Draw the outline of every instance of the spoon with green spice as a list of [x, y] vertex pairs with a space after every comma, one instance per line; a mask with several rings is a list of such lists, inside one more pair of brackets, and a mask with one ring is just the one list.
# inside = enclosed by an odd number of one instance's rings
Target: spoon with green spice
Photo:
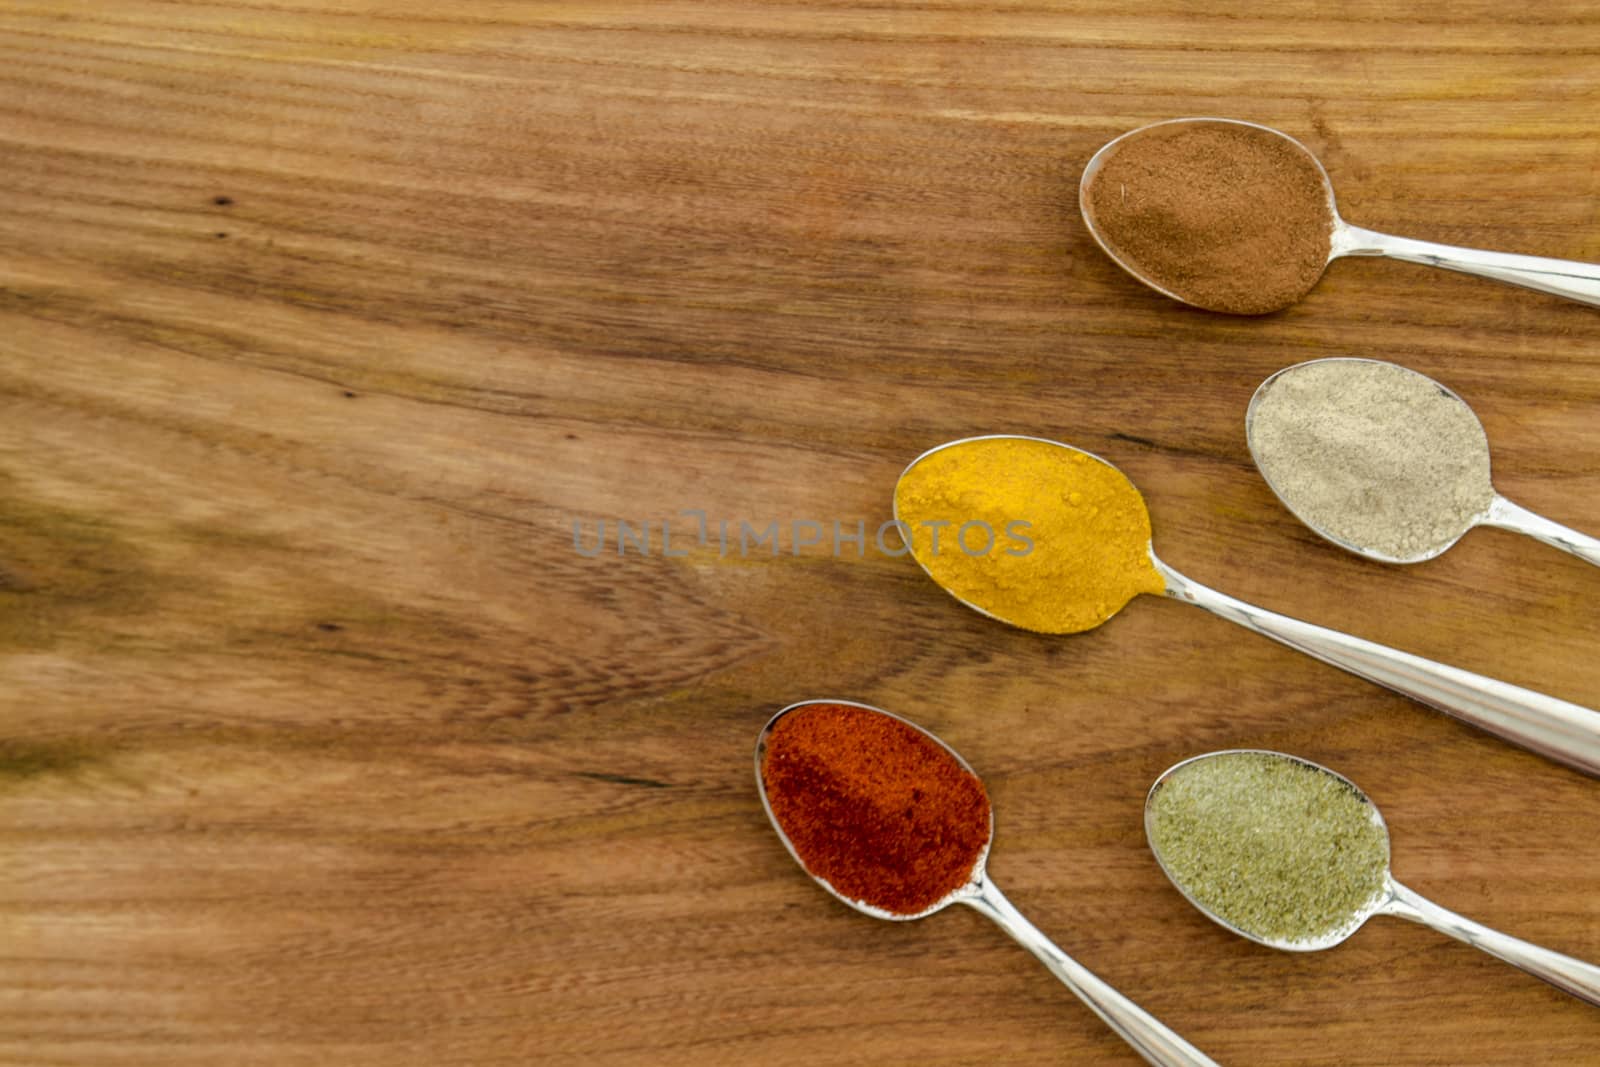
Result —
[[846, 905], [873, 918], [902, 921], [927, 917], [955, 903], [966, 904], [990, 919], [1027, 950], [1148, 1062], [1163, 1067], [1216, 1067], [1214, 1061], [1057, 947], [1003, 896], [985, 870], [994, 825], [990, 802], [981, 781], [964, 759], [935, 735], [912, 722], [869, 705], [843, 700], [811, 700], [783, 707], [762, 729], [755, 748], [756, 783], [765, 812], [785, 849], [820, 886]]
[[1389, 362], [1343, 357], [1313, 360], [1281, 369], [1258, 386], [1246, 413], [1247, 442], [1256, 465], [1279, 500], [1310, 529], [1338, 546], [1379, 562], [1415, 563], [1441, 555], [1474, 525], [1492, 526], [1522, 533], [1600, 566], [1600, 540], [1535, 514], [1498, 494], [1490, 481], [1490, 447], [1479, 419], [1460, 396], [1427, 376]]
[[1192, 605], [1588, 774], [1600, 777], [1600, 712], [1559, 699], [1251, 605], [1186, 577], [1155, 556], [1149, 513], [1137, 488], [1117, 467], [1086, 451], [1041, 438], [994, 434], [948, 442], [918, 456], [901, 474], [894, 491], [894, 517], [914, 559], [937, 584], [966, 606], [1009, 625], [1050, 635], [1082, 632], [1103, 624], [1139, 594], [1160, 595]]
[[1422, 924], [1479, 948], [1589, 1003], [1600, 1005], [1600, 967], [1508, 936], [1435, 904], [1396, 881], [1391, 873], [1388, 829], [1376, 805], [1351, 781], [1320, 765], [1290, 755], [1264, 750], [1228, 750], [1195, 757], [1171, 767], [1154, 782], [1145, 805], [1145, 834], [1156, 860], [1176, 888], [1208, 918], [1252, 941], [1290, 951], [1320, 951], [1342, 943], [1374, 914], [1394, 915]]

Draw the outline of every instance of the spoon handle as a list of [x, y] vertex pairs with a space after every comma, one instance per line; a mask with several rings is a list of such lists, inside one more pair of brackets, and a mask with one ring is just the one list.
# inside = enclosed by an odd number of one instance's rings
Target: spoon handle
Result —
[[1600, 967], [1530, 943], [1492, 929], [1440, 906], [1391, 879], [1389, 901], [1378, 910], [1425, 925], [1476, 947], [1527, 972], [1589, 1003], [1600, 1006]]
[[979, 883], [977, 895], [963, 898], [963, 902], [995, 921], [1011, 937], [1030, 951], [1063, 983], [1149, 1063], [1166, 1067], [1217, 1067], [1215, 1062], [1126, 997], [1066, 954], [1024, 917], [1001, 893], [991, 880], [985, 878]]
[[1569, 553], [1592, 564], [1600, 566], [1600, 540], [1545, 518], [1520, 506], [1497, 494], [1480, 524], [1497, 527], [1524, 534]]
[[1259, 608], [1192, 581], [1156, 559], [1154, 564], [1167, 583], [1166, 595], [1197, 606], [1372, 682], [1382, 685], [1587, 774], [1600, 777], [1600, 712], [1346, 634]]
[[1600, 306], [1600, 265], [1543, 257], [1480, 250], [1385, 234], [1343, 223], [1335, 233], [1333, 255], [1380, 256], [1438, 267], [1479, 276], [1572, 299], [1590, 305]]

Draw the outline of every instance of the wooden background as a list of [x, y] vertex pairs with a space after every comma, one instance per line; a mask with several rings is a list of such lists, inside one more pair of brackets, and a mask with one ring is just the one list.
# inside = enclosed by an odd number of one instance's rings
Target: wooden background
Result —
[[[1225, 1064], [1600, 1064], [1600, 1012], [1432, 931], [1383, 918], [1331, 953], [1280, 954], [1226, 935], [1185, 905], [1146, 853], [1139, 818], [1147, 784], [1170, 763], [1215, 747], [1272, 746], [1326, 762], [1366, 787], [1390, 819], [1397, 877], [1449, 907], [1552, 948], [1600, 960], [1600, 785], [1178, 603], [1143, 597], [1098, 632], [1057, 640], [1009, 630], [958, 607], [906, 560], [814, 549], [741, 558], [689, 543], [685, 508], [734, 523], [885, 521], [897, 472], [921, 450], [959, 435], [1011, 431], [1056, 437], [1108, 456], [1147, 493], [1161, 557], [1192, 577], [1263, 605], [1591, 705], [1600, 703], [1600, 571], [1530, 540], [1479, 530], [1441, 560], [1405, 570], [1366, 563], [1317, 541], [1278, 506], [1248, 461], [1241, 418], [1256, 383], [1284, 364], [1323, 355], [1385, 356], [1442, 379], [1482, 413], [1502, 492], [1557, 521], [1600, 532], [1600, 310], [1410, 265], [1342, 261], [1300, 306], [1261, 321], [1194, 313], [1141, 290], [1096, 250], [1075, 213], [1076, 178], [1094, 148], [1126, 128], [1187, 113], [1247, 117], [1299, 135], [1326, 160], [1349, 219], [1372, 228], [1485, 247], [1600, 261], [1600, 18], [1589, 3], [1278, 4], [1007, 0], [711, 2], [0, 0], [0, 1062], [10, 1064], [1132, 1064], [1134, 1056], [1027, 955], [972, 911], [881, 925], [838, 906], [794, 867], [763, 819], [749, 765], [758, 727], [783, 703], [825, 695], [877, 702], [939, 731], [986, 776], [997, 810], [992, 876], [1062, 946]], [[572, 523], [674, 520], [678, 558], [575, 552]]]

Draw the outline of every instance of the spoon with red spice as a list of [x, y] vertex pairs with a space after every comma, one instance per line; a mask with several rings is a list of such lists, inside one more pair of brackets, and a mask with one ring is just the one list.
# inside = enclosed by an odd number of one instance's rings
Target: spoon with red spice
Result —
[[762, 730], [755, 749], [756, 779], [764, 808], [785, 847], [814, 880], [848, 906], [876, 918], [900, 921], [926, 917], [954, 903], [966, 904], [990, 918], [1025, 947], [1148, 1062], [1169, 1067], [1202, 1067], [1215, 1062], [1055, 946], [1008, 902], [984, 869], [994, 826], [990, 804], [982, 782], [960, 756], [928, 731], [878, 708], [849, 701], [830, 700], [795, 703], [779, 711]]
[[1600, 306], [1600, 265], [1543, 257], [1479, 250], [1384, 234], [1349, 224], [1339, 217], [1331, 181], [1317, 158], [1299, 141], [1273, 128], [1231, 119], [1200, 117], [1168, 120], [1135, 129], [1108, 142], [1088, 162], [1080, 182], [1080, 211], [1093, 238], [1117, 264], [1142, 283], [1173, 299], [1212, 311], [1254, 315], [1281, 310], [1305, 296], [1335, 259], [1345, 256], [1381, 256], [1467, 273]]

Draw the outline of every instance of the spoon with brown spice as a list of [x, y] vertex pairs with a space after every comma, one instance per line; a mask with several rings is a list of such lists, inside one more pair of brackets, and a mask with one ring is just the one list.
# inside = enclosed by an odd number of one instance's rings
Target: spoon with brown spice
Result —
[[1080, 183], [1080, 209], [1091, 234], [1107, 254], [1133, 277], [1168, 297], [1208, 310], [1237, 314], [1267, 314], [1295, 303], [1315, 285], [1329, 263], [1342, 256], [1382, 256], [1472, 274], [1600, 306], [1600, 265], [1541, 257], [1479, 250], [1384, 234], [1352, 225], [1339, 218], [1331, 181], [1315, 156], [1297, 140], [1269, 127], [1230, 119], [1203, 117], [1168, 120], [1136, 129], [1107, 142], [1088, 162]]
[[1589, 1003], [1600, 1005], [1600, 967], [1506, 935], [1434, 904], [1392, 878], [1388, 829], [1377, 807], [1354, 783], [1321, 765], [1282, 753], [1262, 750], [1230, 750], [1206, 754], [1178, 763], [1159, 776], [1146, 798], [1145, 819], [1146, 838], [1160, 867], [1179, 891], [1207, 917], [1233, 932], [1264, 945], [1292, 951], [1317, 951], [1341, 944], [1375, 914], [1393, 915], [1426, 925], [1510, 963]]
[[764, 809], [786, 850], [815, 881], [843, 903], [871, 917], [890, 920], [917, 920], [960, 902], [987, 916], [1030, 952], [1148, 1062], [1163, 1067], [1215, 1067], [1215, 1062], [1062, 951], [1011, 905], [985, 873], [994, 820], [988, 796], [980, 779], [957, 753], [928, 731], [880, 709], [849, 701], [803, 701], [780, 710], [759, 733], [755, 753], [756, 780]]

